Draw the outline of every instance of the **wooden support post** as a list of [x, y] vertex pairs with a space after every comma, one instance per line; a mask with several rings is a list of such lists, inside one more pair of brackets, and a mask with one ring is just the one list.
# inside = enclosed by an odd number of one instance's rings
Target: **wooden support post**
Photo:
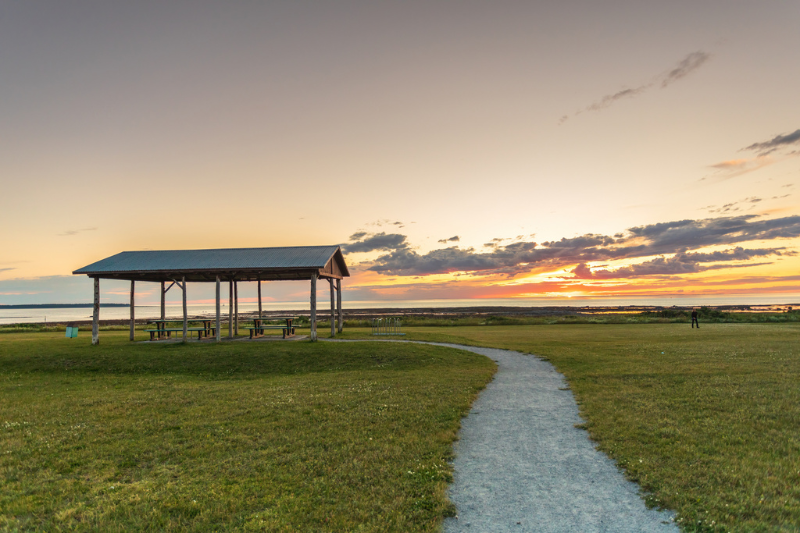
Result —
[[229, 329], [228, 338], [231, 339], [233, 338], [233, 306], [234, 308], [233, 299], [233, 280], [229, 280], [229, 285]]
[[185, 276], [183, 276], [181, 286], [182, 290], [183, 316], [183, 342], [187, 342], [187, 333], [188, 325], [187, 306], [186, 281]]
[[310, 336], [312, 341], [317, 341], [316, 320], [316, 303], [317, 291], [316, 289], [317, 273], [315, 272], [311, 274], [310, 310]]
[[130, 341], [134, 341], [135, 327], [135, 281], [131, 279], [130, 298]]
[[330, 320], [331, 338], [335, 337], [336, 331], [335, 301], [335, 295], [334, 280], [331, 278], [329, 278], [330, 298]]
[[343, 330], [343, 317], [342, 304], [341, 283], [341, 279], [336, 279], [337, 299], [338, 321], [338, 331], [340, 334]]
[[239, 320], [238, 297], [238, 281], [234, 281], [234, 306], [235, 308], [234, 315], [235, 335], [238, 336], [239, 332]]
[[99, 278], [94, 278], [94, 296], [93, 311], [92, 334], [92, 345], [99, 345], [99, 323], [100, 301], [99, 282]]
[[259, 279], [257, 285], [258, 283], [258, 315], [259, 319], [262, 318], [262, 293], [261, 280]]
[[216, 341], [220, 342], [221, 338], [220, 323], [220, 278], [217, 274], [216, 279], [216, 326], [215, 333]]
[[160, 316], [161, 320], [165, 320], [165, 296], [166, 292], [165, 287], [165, 283], [163, 280], [161, 283], [161, 314]]

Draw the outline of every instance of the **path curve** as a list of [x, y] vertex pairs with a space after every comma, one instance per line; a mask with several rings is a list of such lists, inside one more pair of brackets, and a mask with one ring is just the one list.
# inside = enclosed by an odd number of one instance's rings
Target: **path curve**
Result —
[[[671, 513], [648, 510], [639, 495], [639, 486], [625, 479], [613, 461], [595, 448], [586, 431], [573, 426], [582, 423], [575, 400], [564, 378], [551, 364], [536, 357], [512, 351], [445, 343], [421, 342], [474, 352], [493, 359], [499, 367], [496, 375], [474, 403], [469, 414], [462, 422], [459, 438], [455, 445], [454, 480], [447, 493], [457, 508], [457, 517], [445, 519], [444, 533], [477, 532], [481, 533], [620, 532], [679, 532]], [[354, 342], [344, 340], [327, 342]]]

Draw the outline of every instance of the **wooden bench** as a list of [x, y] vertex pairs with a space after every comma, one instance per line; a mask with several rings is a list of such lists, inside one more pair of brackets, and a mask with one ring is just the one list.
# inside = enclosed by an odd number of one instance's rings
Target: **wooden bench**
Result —
[[[181, 323], [181, 320], [169, 319], [151, 319], [146, 322], [149, 324], [155, 324], [156, 328], [162, 332], [162, 337], [167, 323]], [[187, 323], [202, 323], [207, 332], [206, 332], [205, 336], [210, 336], [214, 319], [206, 318], [202, 318], [198, 319], [188, 319]], [[182, 325], [179, 329], [182, 331]], [[170, 330], [174, 332], [174, 329]], [[196, 329], [192, 330], [196, 332]]]
[[[170, 338], [172, 332], [183, 332], [183, 328], [163, 328], [159, 329], [151, 329], [143, 330], [150, 334], [150, 341], [162, 339], [161, 335], [165, 333], [167, 338]], [[209, 330], [204, 327], [193, 327], [191, 328], [187, 328], [187, 333], [194, 332], [198, 332], [198, 340], [202, 338], [204, 335], [209, 336]], [[210, 328], [210, 334], [215, 335], [215, 328]]]
[[293, 336], [295, 333], [295, 327], [289, 327], [281, 325], [261, 325], [257, 327], [252, 327], [244, 328], [250, 330], [250, 339], [252, 339], [263, 335], [263, 330], [268, 329], [281, 329], [283, 334], [284, 339], [288, 336]]

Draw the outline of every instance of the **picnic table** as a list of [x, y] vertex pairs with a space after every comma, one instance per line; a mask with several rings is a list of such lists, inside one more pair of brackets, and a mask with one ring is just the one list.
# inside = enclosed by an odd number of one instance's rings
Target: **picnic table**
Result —
[[264, 324], [265, 321], [272, 320], [276, 320], [278, 319], [260, 318], [253, 318], [254, 323], [253, 327], [244, 328], [249, 330], [251, 339], [262, 336], [265, 329], [283, 329], [283, 338], [290, 337], [295, 335], [295, 326], [293, 326], [293, 321], [298, 317], [281, 317], [285, 321], [285, 325], [270, 325]]
[[[150, 334], [150, 340], [161, 340], [166, 338], [170, 338], [172, 332], [182, 332], [184, 327], [176, 328], [166, 328], [166, 323], [171, 322], [182, 322], [179, 320], [154, 319], [146, 321], [149, 324], [156, 324], [156, 329], [144, 330]], [[187, 320], [187, 323], [203, 323], [203, 327], [193, 327], [187, 328], [187, 332], [198, 332], [198, 339], [215, 335], [217, 329], [211, 324], [216, 320], [211, 318], [202, 318], [200, 319], [193, 319]]]

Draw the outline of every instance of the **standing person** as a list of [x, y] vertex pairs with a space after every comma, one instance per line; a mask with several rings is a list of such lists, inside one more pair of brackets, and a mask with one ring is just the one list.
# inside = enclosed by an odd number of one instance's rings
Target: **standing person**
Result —
[[691, 315], [692, 323], [692, 328], [694, 328], [696, 324], [699, 330], [698, 313], [696, 309], [697, 308], [693, 308]]

